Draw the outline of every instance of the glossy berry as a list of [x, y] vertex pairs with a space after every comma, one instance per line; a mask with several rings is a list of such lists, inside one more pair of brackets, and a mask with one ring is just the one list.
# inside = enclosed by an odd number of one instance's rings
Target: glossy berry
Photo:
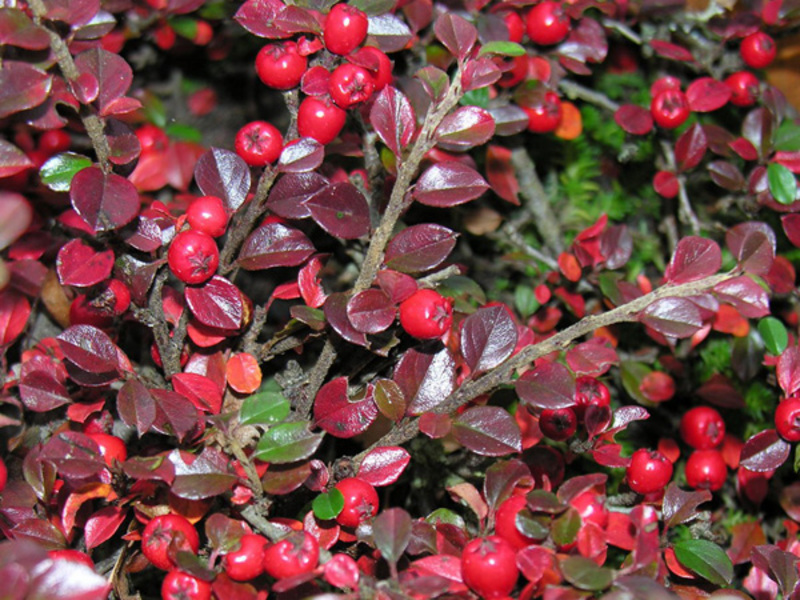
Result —
[[462, 552], [462, 575], [464, 583], [482, 598], [487, 599], [498, 599], [508, 596], [515, 587], [519, 575], [516, 563], [516, 553], [514, 547], [502, 537], [496, 536], [474, 539], [467, 543]]
[[535, 133], [548, 133], [553, 131], [558, 127], [562, 114], [561, 100], [555, 92], [548, 91], [534, 105], [520, 106], [528, 116], [528, 130]]
[[568, 439], [577, 431], [577, 418], [574, 410], [568, 407], [557, 409], [544, 409], [540, 415], [539, 424], [540, 429], [545, 436], [556, 441], [563, 441]]
[[508, 60], [506, 66], [503, 68], [500, 62], [501, 68], [507, 69], [503, 71], [501, 78], [497, 82], [497, 86], [504, 88], [510, 88], [515, 86], [525, 80], [528, 74], [528, 65], [529, 63], [527, 55], [513, 57]]
[[774, 39], [769, 35], [760, 31], [747, 36], [743, 39], [740, 46], [740, 53], [743, 60], [749, 67], [759, 69], [764, 68], [770, 65], [774, 59], [777, 53], [777, 48]]
[[367, 34], [368, 26], [368, 19], [365, 13], [356, 8], [344, 3], [334, 5], [327, 16], [323, 30], [323, 40], [327, 49], [334, 54], [343, 55], [349, 54], [362, 44]]
[[212, 237], [200, 231], [188, 230], [180, 233], [173, 239], [168, 252], [168, 263], [171, 270], [178, 279], [188, 284], [199, 284], [205, 282], [214, 275], [219, 263], [219, 251], [216, 243]]
[[685, 474], [688, 485], [695, 489], [707, 489], [711, 491], [719, 490], [724, 484], [727, 476], [727, 467], [721, 453], [717, 450], [695, 450], [689, 457], [686, 463]]
[[59, 561], [64, 561], [81, 564], [86, 566], [93, 570], [95, 569], [95, 565], [91, 558], [86, 553], [73, 549], [54, 549], [48, 551], [48, 554], [51, 559]]
[[785, 440], [789, 442], [796, 442], [800, 441], [800, 398], [794, 397], [790, 397], [784, 399], [779, 403], [774, 415], [775, 425], [780, 436]]
[[570, 500], [570, 504], [578, 513], [584, 523], [593, 523], [603, 530], [608, 523], [608, 510], [605, 505], [604, 496], [596, 493], [593, 489], [588, 489], [574, 497]]
[[334, 104], [326, 102], [318, 98], [309, 96], [302, 101], [299, 107], [297, 120], [298, 132], [302, 137], [310, 137], [323, 144], [327, 144], [331, 142], [338, 136], [344, 125], [346, 118], [346, 112]]
[[308, 66], [307, 58], [299, 53], [295, 42], [288, 41], [281, 44], [269, 44], [263, 47], [257, 55], [255, 65], [258, 76], [265, 85], [278, 90], [287, 90], [298, 86]]
[[143, 152], [148, 150], [159, 151], [165, 151], [169, 144], [169, 139], [165, 132], [160, 128], [153, 124], [147, 123], [138, 128], [135, 132], [141, 146]]
[[246, 534], [241, 537], [239, 548], [225, 555], [222, 560], [222, 567], [231, 579], [242, 582], [251, 580], [262, 574], [264, 569], [264, 554], [265, 548], [269, 543], [267, 539], [260, 535], [254, 534]]
[[658, 78], [652, 83], [650, 90], [651, 97], [655, 97], [663, 91], [670, 90], [680, 90], [682, 85], [681, 80], [676, 77], [669, 75]]
[[162, 600], [210, 600], [212, 596], [212, 588], [211, 584], [182, 571], [176, 570], [171, 570], [166, 576], [162, 582], [161, 595]]
[[309, 533], [302, 531], [294, 531], [281, 540], [268, 546], [264, 552], [264, 571], [269, 575], [277, 579], [282, 579], [310, 572], [316, 568], [319, 560], [319, 548], [317, 540]]
[[753, 105], [755, 103], [759, 93], [759, 80], [753, 74], [748, 71], [739, 71], [730, 75], [724, 82], [731, 90], [732, 95], [730, 100], [735, 106], [746, 107]]
[[575, 404], [575, 410], [576, 414], [581, 422], [586, 410], [589, 406], [605, 407], [610, 407], [610, 392], [608, 387], [603, 383], [594, 377], [586, 375], [576, 378]]
[[560, 2], [545, 0], [532, 8], [528, 13], [526, 19], [527, 32], [530, 39], [535, 43], [542, 45], [551, 45], [562, 41], [570, 31], [570, 20]]
[[170, 555], [171, 547], [196, 554], [199, 548], [199, 536], [194, 526], [183, 516], [175, 514], [168, 514], [155, 517], [146, 526], [142, 534], [142, 551], [146, 558], [156, 567], [163, 570], [171, 570], [175, 565], [174, 560]]
[[283, 145], [283, 139], [279, 130], [270, 123], [263, 121], [251, 121], [244, 126], [236, 133], [234, 144], [235, 151], [249, 166], [262, 167], [274, 162], [279, 158]]
[[525, 23], [519, 13], [513, 10], [504, 10], [498, 14], [503, 20], [508, 30], [509, 35], [508, 39], [509, 41], [518, 43], [522, 41], [525, 30]]
[[88, 436], [97, 443], [100, 449], [100, 454], [103, 458], [106, 464], [110, 467], [114, 466], [115, 461], [121, 463], [127, 459], [127, 448], [125, 442], [118, 437], [109, 434], [97, 432], [98, 433], [87, 433]]
[[685, 122], [689, 116], [691, 112], [688, 101], [684, 93], [677, 89], [668, 89], [661, 92], [654, 97], [651, 103], [651, 113], [655, 122], [661, 127], [666, 128], [676, 128]]
[[0, 493], [4, 490], [7, 483], [8, 473], [6, 465], [2, 457], [0, 457]]
[[228, 221], [228, 215], [222, 199], [216, 196], [200, 196], [191, 202], [186, 212], [186, 220], [191, 228], [205, 233], [213, 237], [218, 237], [222, 235], [226, 232]]
[[386, 54], [379, 49], [372, 46], [365, 46], [360, 48], [348, 58], [351, 62], [368, 70], [372, 76], [375, 91], [379, 91], [392, 82], [393, 76], [392, 72], [393, 68], [392, 62]]
[[408, 298], [400, 304], [399, 311], [400, 323], [403, 329], [410, 335], [419, 339], [434, 339], [440, 337], [449, 330], [453, 320], [452, 311], [453, 301], [430, 289], [419, 289]]
[[363, 480], [355, 477], [351, 477], [339, 481], [335, 487], [344, 496], [344, 506], [341, 512], [337, 515], [336, 520], [339, 524], [348, 527], [354, 528], [364, 521], [376, 515], [379, 507], [379, 499], [375, 487]]
[[334, 102], [342, 109], [347, 109], [357, 104], [363, 103], [371, 97], [375, 89], [373, 77], [366, 69], [350, 63], [342, 63], [332, 73], [329, 80], [329, 93]]
[[495, 518], [495, 533], [511, 544], [517, 550], [528, 546], [540, 540], [527, 536], [521, 532], [517, 526], [517, 514], [527, 507], [526, 497], [519, 495], [509, 497], [498, 507]]
[[42, 133], [39, 139], [38, 146], [39, 150], [50, 156], [69, 150], [71, 143], [70, 135], [63, 129], [51, 129]]
[[626, 471], [628, 485], [635, 492], [641, 494], [648, 494], [662, 490], [671, 480], [673, 472], [673, 465], [661, 452], [644, 449], [639, 449], [631, 456], [631, 462]]
[[697, 450], [703, 450], [715, 448], [721, 444], [725, 435], [725, 424], [720, 414], [716, 409], [706, 406], [697, 406], [684, 413], [680, 423], [680, 434], [685, 443]]

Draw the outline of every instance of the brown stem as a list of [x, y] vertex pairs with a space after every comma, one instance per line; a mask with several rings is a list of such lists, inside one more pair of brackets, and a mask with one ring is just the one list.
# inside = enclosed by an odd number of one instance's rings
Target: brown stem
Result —
[[556, 255], [563, 251], [562, 238], [558, 221], [552, 211], [544, 188], [538, 175], [533, 161], [525, 148], [517, 148], [512, 151], [511, 162], [518, 176], [521, 196], [526, 200], [525, 208], [533, 216], [532, 220], [545, 243]]
[[165, 375], [167, 380], [180, 371], [180, 347], [176, 350], [173, 346], [173, 341], [170, 337], [167, 323], [164, 314], [162, 298], [162, 290], [168, 276], [168, 272], [162, 269], [155, 278], [148, 301], [148, 308], [149, 318], [152, 322], [152, 328], [159, 353], [161, 357]]

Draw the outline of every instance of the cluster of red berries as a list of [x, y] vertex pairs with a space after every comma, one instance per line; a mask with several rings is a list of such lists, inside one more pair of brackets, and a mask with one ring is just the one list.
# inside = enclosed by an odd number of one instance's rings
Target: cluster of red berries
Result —
[[226, 232], [229, 216], [221, 198], [214, 196], [202, 196], [193, 200], [187, 209], [185, 222], [191, 227], [182, 231], [173, 238], [168, 251], [168, 263], [171, 270], [178, 279], [188, 284], [201, 284], [213, 276], [219, 266], [219, 249], [214, 238], [222, 235]]
[[724, 420], [717, 410], [708, 406], [697, 406], [684, 413], [680, 423], [680, 431], [681, 437], [693, 450], [686, 462], [685, 473], [687, 482], [692, 488], [699, 489], [719, 490], [723, 485], [727, 477], [727, 467], [722, 454], [719, 449], [723, 442], [726, 430]]
[[[575, 405], [556, 409], [544, 409], [539, 416], [539, 427], [543, 435], [554, 441], [565, 441], [571, 438], [576, 432], [579, 424], [583, 424], [587, 409], [591, 406], [601, 409], [610, 407], [610, 393], [608, 387], [602, 382], [591, 376], [580, 376], [576, 380]], [[610, 409], [608, 415], [610, 419]]]

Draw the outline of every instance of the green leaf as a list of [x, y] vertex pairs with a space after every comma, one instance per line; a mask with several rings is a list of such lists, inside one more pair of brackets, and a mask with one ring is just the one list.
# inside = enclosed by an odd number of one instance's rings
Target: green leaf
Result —
[[376, 16], [384, 14], [388, 12], [395, 7], [395, 0], [351, 0], [348, 4], [363, 11], [368, 16]]
[[202, 143], [202, 133], [197, 129], [188, 125], [177, 123], [172, 123], [166, 127], [165, 131], [170, 138], [198, 143]]
[[314, 514], [318, 519], [325, 520], [330, 520], [335, 518], [344, 509], [344, 496], [338, 489], [334, 488], [329, 492], [318, 495], [312, 502], [312, 509]]
[[775, 134], [774, 146], [777, 151], [800, 151], [800, 126], [789, 120], [785, 120], [778, 129]]
[[551, 536], [554, 542], [559, 546], [565, 546], [574, 542], [582, 524], [581, 517], [575, 509], [569, 509], [553, 521], [551, 528]]
[[779, 203], [786, 205], [791, 204], [795, 199], [797, 192], [797, 181], [793, 173], [786, 167], [778, 163], [769, 163], [767, 170], [769, 188], [772, 195]]
[[477, 56], [482, 56], [488, 54], [492, 54], [513, 57], [521, 56], [525, 55], [526, 51], [524, 47], [517, 43], [508, 41], [494, 41], [483, 45]]
[[722, 548], [716, 544], [707, 540], [697, 539], [678, 541], [673, 548], [676, 556], [681, 565], [710, 582], [721, 586], [730, 584], [733, 577], [733, 565], [730, 559]]
[[87, 157], [69, 152], [65, 152], [52, 157], [43, 164], [40, 170], [40, 177], [42, 182], [50, 189], [57, 192], [68, 192], [70, 188], [71, 182], [75, 174], [83, 169], [92, 165], [92, 161]]
[[489, 104], [489, 87], [483, 87], [466, 92], [459, 101], [462, 106], [477, 106], [483, 108], [488, 108]]
[[197, 33], [198, 28], [196, 19], [187, 17], [177, 17], [169, 20], [169, 23], [173, 30], [179, 35], [190, 40], [194, 39]]
[[591, 559], [580, 556], [567, 557], [558, 564], [566, 580], [579, 589], [591, 591], [599, 591], [608, 588], [611, 584], [614, 578], [614, 574], [611, 569], [600, 567]]
[[535, 313], [540, 306], [533, 289], [528, 286], [520, 285], [515, 288], [514, 297], [514, 303], [521, 316], [526, 319]]
[[795, 454], [794, 458], [793, 467], [796, 474], [800, 471], [800, 445], [796, 445], [795, 448]]
[[788, 334], [786, 329], [782, 322], [774, 317], [765, 317], [758, 322], [758, 330], [765, 344], [767, 351], [774, 356], [781, 354], [788, 344]]
[[313, 434], [308, 429], [307, 423], [298, 422], [294, 423], [283, 423], [272, 428], [263, 435], [256, 448], [255, 457], [267, 462], [279, 464], [288, 463], [309, 458], [317, 449], [323, 438], [323, 434]]
[[245, 399], [240, 409], [240, 424], [245, 425], [268, 425], [282, 422], [288, 415], [290, 411], [290, 403], [283, 395], [280, 387], [274, 379], [268, 379], [261, 386], [258, 392]]

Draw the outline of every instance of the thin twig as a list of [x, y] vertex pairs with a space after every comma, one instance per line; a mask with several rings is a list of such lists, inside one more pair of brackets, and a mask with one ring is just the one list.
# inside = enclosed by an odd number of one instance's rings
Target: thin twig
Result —
[[571, 99], [580, 99], [615, 113], [620, 105], [601, 93], [593, 90], [567, 79], [562, 79], [559, 84], [560, 89]]
[[534, 225], [548, 248], [555, 254], [560, 254], [563, 250], [562, 238], [559, 223], [552, 211], [545, 191], [536, 171], [536, 166], [525, 148], [517, 148], [512, 151], [511, 158], [511, 163], [518, 177], [521, 195], [525, 201], [525, 208], [530, 214]]
[[615, 30], [630, 41], [638, 45], [642, 45], [643, 42], [640, 36], [628, 26], [616, 20], [606, 18], [602, 20], [603, 27]]

